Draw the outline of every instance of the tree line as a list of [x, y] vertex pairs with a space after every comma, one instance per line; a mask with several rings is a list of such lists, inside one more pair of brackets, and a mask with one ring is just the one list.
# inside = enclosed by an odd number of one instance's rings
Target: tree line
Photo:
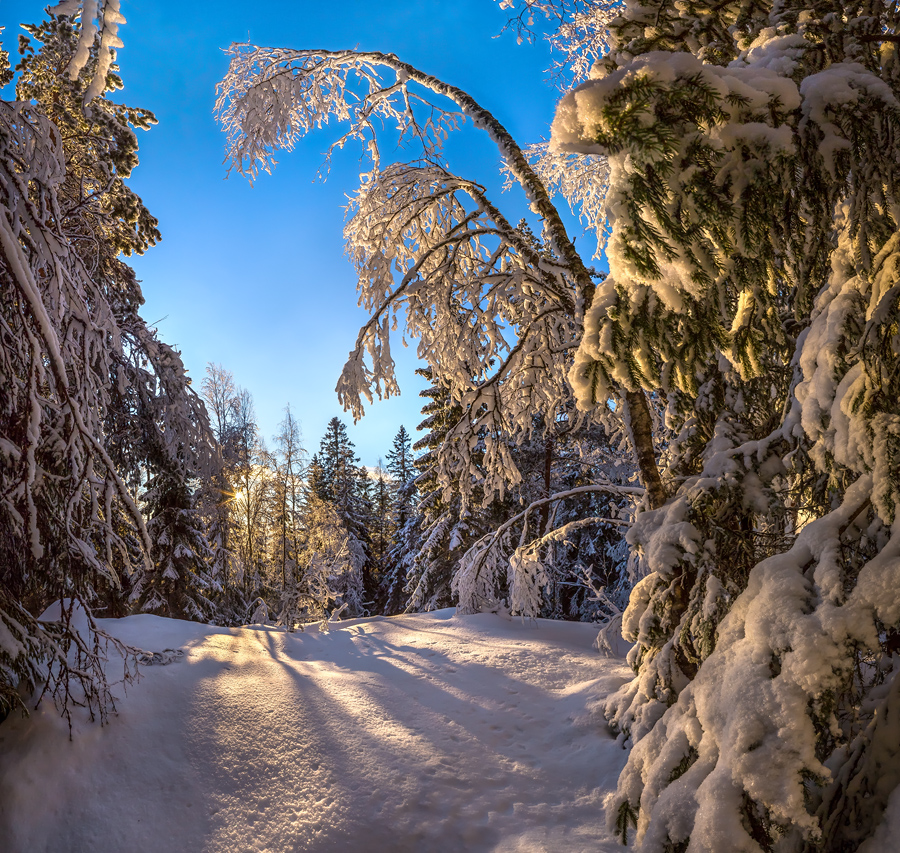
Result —
[[[156, 543], [153, 573], [137, 573], [119, 608], [232, 625], [269, 620], [292, 631], [300, 624], [333, 615], [360, 616], [430, 610], [454, 605], [459, 597], [453, 586], [460, 561], [475, 542], [505, 523], [519, 536], [527, 526], [517, 519], [525, 505], [569, 489], [590, 488], [602, 470], [614, 468], [617, 457], [599, 435], [571, 434], [561, 418], [553, 441], [541, 439], [514, 449], [525, 475], [523, 484], [507, 497], [484, 506], [463, 506], [460, 488], [441, 489], [436, 475], [437, 452], [456, 411], [445, 390], [436, 384], [424, 391], [422, 437], [416, 442], [402, 425], [385, 456], [374, 469], [361, 466], [343, 421], [333, 417], [311, 458], [303, 444], [299, 421], [288, 406], [270, 448], [257, 429], [250, 392], [236, 386], [230, 371], [210, 363], [200, 389], [209, 414], [215, 443], [214, 464], [192, 484], [191, 506], [182, 508], [177, 526], [154, 514], [149, 527]], [[629, 586], [625, 542], [617, 529], [583, 525], [581, 531], [556, 546], [539, 612], [547, 617], [591, 619], [610, 615], [623, 605]], [[542, 536], [569, 519], [601, 513], [624, 525], [633, 501], [586, 492], [552, 520], [548, 501], [532, 521]], [[509, 598], [509, 590], [500, 587], [478, 603], [480, 607], [497, 609]], [[152, 486], [142, 494], [148, 508], [155, 505], [156, 489]]]

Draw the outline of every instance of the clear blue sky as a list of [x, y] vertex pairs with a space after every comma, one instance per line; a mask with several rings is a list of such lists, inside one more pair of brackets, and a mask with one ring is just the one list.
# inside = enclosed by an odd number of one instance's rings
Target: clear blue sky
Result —
[[[222, 363], [252, 393], [262, 434], [270, 440], [288, 402], [302, 423], [306, 447], [313, 453], [331, 416], [344, 418], [364, 465], [386, 454], [401, 422], [414, 434], [422, 402], [413, 349], [392, 348], [400, 370], [401, 398], [375, 403], [356, 427], [340, 407], [333, 389], [364, 316], [356, 304], [354, 271], [343, 256], [342, 233], [344, 197], [357, 187], [358, 153], [350, 148], [337, 155], [328, 183], [313, 182], [324, 151], [338, 128], [314, 132], [291, 154], [282, 154], [273, 176], [263, 175], [253, 187], [237, 175], [225, 180], [223, 137], [213, 118], [215, 87], [228, 67], [221, 49], [238, 40], [273, 46], [371, 49], [394, 53], [422, 69], [463, 88], [490, 109], [523, 144], [546, 137], [559, 94], [545, 79], [550, 56], [544, 44], [517, 46], [512, 32], [496, 38], [507, 17], [492, 0], [369, 3], [359, 0], [336, 2], [171, 2], [167, 0], [122, 0], [127, 23], [119, 31], [125, 46], [117, 56], [126, 88], [115, 99], [154, 111], [160, 124], [139, 136], [141, 163], [129, 182], [160, 222], [163, 242], [133, 262], [144, 291], [144, 319], [157, 322], [162, 338], [178, 347], [198, 388], [208, 362]], [[470, 127], [454, 147], [456, 170], [495, 187], [499, 159], [486, 138]], [[0, 15], [6, 47], [14, 53], [19, 23], [40, 20], [43, 3], [1, 0]], [[524, 209], [508, 196], [514, 222]]]

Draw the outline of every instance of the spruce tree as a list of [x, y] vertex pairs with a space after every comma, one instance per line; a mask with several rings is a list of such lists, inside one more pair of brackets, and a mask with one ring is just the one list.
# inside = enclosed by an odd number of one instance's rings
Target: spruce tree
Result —
[[659, 0], [627, 7], [611, 25], [611, 50], [577, 91], [563, 98], [552, 131], [556, 149], [607, 156], [609, 165], [608, 209], [616, 211], [608, 246], [610, 274], [593, 297], [572, 378], [582, 406], [607, 406], [617, 383], [664, 394], [673, 438], [668, 448], [667, 503], [639, 516], [628, 538], [640, 550], [648, 574], [635, 589], [623, 621], [636, 677], [605, 704], [610, 725], [635, 744], [611, 805], [613, 822], [623, 839], [634, 826], [644, 851], [723, 849], [747, 851], [854, 850], [881, 817], [894, 781], [876, 780], [886, 722], [896, 713], [898, 672], [890, 651], [900, 622], [894, 575], [900, 467], [897, 326], [898, 63], [895, 8], [881, 4], [725, 3], [712, 6]]
[[141, 571], [132, 589], [131, 598], [139, 611], [154, 613], [172, 618], [207, 622], [215, 619], [217, 612], [215, 597], [221, 587], [211, 571], [212, 552], [207, 540], [205, 526], [194, 506], [194, 497], [189, 486], [177, 474], [167, 471], [154, 476], [142, 496], [148, 518], [147, 527], [153, 542], [152, 571]]
[[[469, 522], [471, 511], [464, 509], [458, 488], [443, 489], [438, 480], [436, 451], [443, 443], [448, 433], [463, 415], [462, 408], [453, 402], [446, 387], [436, 382], [419, 394], [428, 401], [422, 408], [422, 414], [427, 416], [417, 428], [426, 433], [413, 447], [421, 452], [413, 463], [419, 474], [415, 482], [421, 497], [414, 517], [402, 528], [396, 563], [398, 574], [401, 570], [405, 578], [406, 610], [428, 611], [449, 606], [454, 602], [451, 585], [456, 565], [466, 546], [475, 536]], [[433, 381], [433, 373], [428, 367], [416, 371], [425, 378]], [[398, 601], [398, 593], [392, 588], [388, 601]]]
[[369, 526], [371, 515], [370, 483], [366, 469], [360, 467], [354, 444], [349, 438], [345, 424], [336, 416], [329, 421], [316, 458], [321, 471], [321, 479], [316, 472], [313, 486], [318, 489], [325, 500], [332, 504], [351, 538], [351, 550], [358, 551], [364, 556], [360, 567], [364, 580], [366, 600], [373, 601], [376, 590], [371, 557], [371, 542]]
[[405, 608], [406, 600], [404, 590], [407, 580], [407, 573], [412, 565], [412, 557], [416, 550], [418, 526], [413, 519], [417, 497], [416, 480], [419, 473], [415, 465], [411, 439], [402, 424], [387, 455], [387, 468], [392, 477], [392, 537], [385, 561], [385, 571], [381, 581], [380, 597], [385, 613], [399, 613]]

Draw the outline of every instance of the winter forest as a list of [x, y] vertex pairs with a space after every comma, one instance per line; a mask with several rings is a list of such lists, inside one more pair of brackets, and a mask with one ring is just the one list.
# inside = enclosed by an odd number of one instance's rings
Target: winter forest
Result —
[[[224, 363], [189, 376], [179, 351], [142, 315], [143, 287], [130, 263], [160, 242], [160, 224], [128, 182], [138, 163], [138, 133], [157, 123], [152, 111], [123, 103], [117, 53], [129, 37], [119, 0], [66, 0], [25, 23], [3, 21], [0, 81], [15, 98], [0, 101], [0, 727], [0, 736], [51, 708], [75, 743], [115, 730], [162, 675], [189, 671], [191, 650], [232, 637], [330, 654], [355, 630], [402, 660], [417, 631], [443, 637], [446, 683], [480, 643], [560, 642], [479, 660], [504, 661], [501, 682], [482, 674], [465, 701], [486, 704], [515, 672], [536, 689], [554, 684], [545, 719], [577, 728], [585, 787], [575, 819], [539, 817], [566, 776], [546, 777], [525, 822], [538, 833], [510, 842], [514, 819], [488, 821], [481, 836], [394, 835], [383, 850], [640, 850], [646, 853], [882, 853], [900, 848], [900, 40], [898, 4], [884, 0], [498, 0], [506, 22], [498, 38], [549, 44], [558, 102], [547, 140], [514, 139], [492, 105], [390, 52], [223, 43], [228, 65], [214, 96], [226, 165], [233, 181], [272, 181], [307, 135], [327, 149], [324, 168], [346, 148], [359, 160], [358, 185], [347, 186], [343, 241], [367, 321], [343, 332], [349, 352], [325, 434], [310, 441], [300, 431], [305, 412], [287, 404], [275, 435], [262, 434], [252, 396]], [[394, 351], [405, 344], [417, 355], [422, 382], [419, 422], [398, 425], [376, 465], [362, 463], [346, 428], [379, 399], [400, 395]], [[334, 818], [337, 835], [258, 847], [233, 838], [207, 850], [355, 850]], [[470, 174], [462, 138], [491, 145], [503, 193]], [[0, 835], [13, 825], [18, 788], [0, 737]], [[568, 685], [593, 680], [576, 713]], [[71, 840], [65, 850], [112, 849]], [[541, 761], [565, 748], [547, 739]]]

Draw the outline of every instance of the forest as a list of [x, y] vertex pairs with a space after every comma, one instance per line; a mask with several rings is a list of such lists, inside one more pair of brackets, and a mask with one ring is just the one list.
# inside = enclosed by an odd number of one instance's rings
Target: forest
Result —
[[[227, 364], [208, 363], [204, 377], [190, 377], [178, 352], [142, 317], [142, 287], [128, 261], [160, 241], [159, 223], [128, 184], [152, 111], [119, 103], [120, 0], [65, 0], [0, 53], [0, 84], [15, 83], [15, 99], [0, 103], [0, 717], [28, 712], [41, 697], [67, 715], [80, 704], [105, 723], [114, 704], [108, 659], [121, 654], [129, 681], [138, 667], [136, 651], [97, 621], [141, 613], [229, 628], [258, 624], [297, 634], [313, 623], [438, 611], [592, 623], [608, 655], [624, 637], [630, 676], [597, 704], [597, 724], [628, 751], [618, 781], [597, 816], [622, 843], [650, 853], [856, 851], [900, 810], [900, 182], [900, 36], [896, 3], [770, 0], [502, 0], [508, 36], [550, 42], [560, 96], [549, 141], [515, 140], [487, 103], [390, 53], [232, 44], [215, 106], [231, 174], [253, 181], [314, 132], [332, 147], [359, 149], [359, 186], [350, 189], [343, 236], [366, 320], [338, 380], [336, 405], [358, 421], [372, 401], [400, 394], [391, 343], [410, 342], [422, 367], [421, 423], [400, 425], [377, 466], [362, 466], [341, 416], [333, 417], [317, 445], [303, 446], [299, 412], [287, 406], [275, 436], [261, 435], [250, 390], [238, 386]], [[524, 193], [526, 213], [470, 176], [453, 139], [467, 133], [494, 144], [503, 179]]]

